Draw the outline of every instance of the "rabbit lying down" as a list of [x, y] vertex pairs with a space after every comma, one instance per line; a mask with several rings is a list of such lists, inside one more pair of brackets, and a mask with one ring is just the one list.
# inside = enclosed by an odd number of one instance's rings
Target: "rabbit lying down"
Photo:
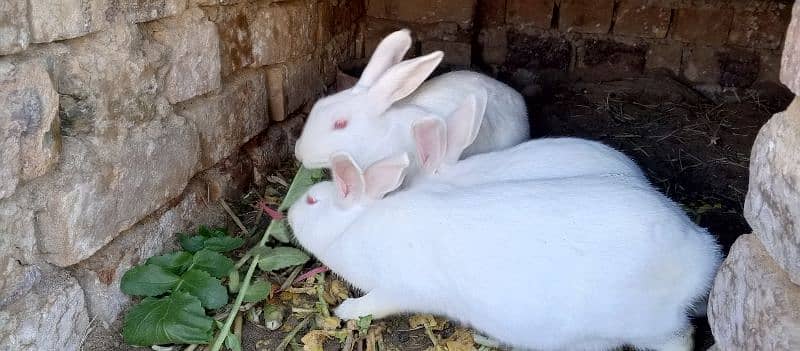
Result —
[[348, 154], [336, 154], [331, 161], [334, 181], [316, 184], [289, 210], [289, 220], [299, 243], [347, 281], [367, 293], [363, 297], [345, 300], [334, 312], [346, 320], [372, 314], [376, 319], [397, 313], [408, 312], [440, 314], [465, 323], [509, 345], [519, 348], [541, 350], [605, 350], [628, 344], [640, 348], [666, 351], [691, 349], [691, 327], [686, 313], [706, 294], [720, 258], [719, 247], [707, 231], [696, 226], [674, 203], [644, 183], [619, 176], [591, 176], [487, 183], [475, 186], [458, 186], [431, 178], [400, 191], [393, 192], [402, 182], [409, 159], [405, 154], [380, 160], [362, 171]]

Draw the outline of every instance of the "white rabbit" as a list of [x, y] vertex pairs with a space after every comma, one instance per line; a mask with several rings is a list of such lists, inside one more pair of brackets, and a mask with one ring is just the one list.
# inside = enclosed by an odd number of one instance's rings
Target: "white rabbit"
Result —
[[411, 152], [412, 145], [403, 145], [388, 135], [397, 135], [393, 131], [398, 129], [409, 130], [413, 118], [399, 121], [383, 115], [390, 107], [417, 106], [424, 111], [445, 117], [458, 107], [462, 98], [468, 95], [484, 95], [483, 103], [478, 112], [485, 115], [475, 142], [465, 151], [464, 156], [508, 148], [529, 138], [529, 128], [525, 104], [521, 95], [510, 87], [485, 75], [474, 72], [464, 71], [451, 72], [424, 82], [443, 58], [443, 53], [439, 51], [423, 56], [400, 62], [411, 44], [410, 32], [404, 29], [390, 34], [380, 42], [357, 84], [351, 88], [321, 99], [314, 105], [295, 148], [295, 156], [308, 168], [328, 167], [330, 155], [336, 152], [348, 152], [360, 164], [370, 164], [378, 160], [404, 151]]
[[[647, 182], [646, 177], [633, 160], [616, 150], [599, 142], [572, 137], [544, 138], [528, 141], [508, 149], [475, 155], [459, 161], [461, 154], [476, 138], [481, 116], [476, 111], [482, 103], [474, 95], [463, 99], [462, 105], [446, 120], [434, 115], [416, 119], [412, 125], [411, 139], [415, 146], [417, 157], [410, 161], [419, 163], [417, 167], [429, 175], [434, 174], [440, 180], [445, 179], [452, 184], [467, 185], [498, 181], [556, 178], [591, 175], [617, 175], [630, 177], [631, 181]], [[398, 109], [386, 114], [403, 114]], [[425, 181], [423, 176], [419, 181]]]
[[384, 196], [401, 184], [405, 157], [381, 160], [362, 173], [348, 156], [336, 155], [332, 164], [335, 182], [316, 183], [289, 211], [289, 220], [298, 242], [346, 280], [367, 293], [362, 298], [348, 299], [334, 310], [340, 318], [351, 319], [371, 314], [375, 319], [402, 312], [435, 313], [461, 321], [513, 347], [541, 350], [606, 350], [626, 344], [663, 351], [690, 351], [692, 344], [687, 309], [706, 293], [721, 256], [713, 237], [690, 221], [676, 205], [645, 185], [630, 184], [621, 177], [598, 176], [497, 183], [466, 187], [430, 182]]

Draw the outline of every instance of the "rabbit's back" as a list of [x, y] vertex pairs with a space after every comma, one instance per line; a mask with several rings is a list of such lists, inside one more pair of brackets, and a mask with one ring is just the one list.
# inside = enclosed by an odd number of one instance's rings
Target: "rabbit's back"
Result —
[[488, 94], [488, 99], [485, 113], [478, 136], [473, 144], [464, 151], [463, 157], [475, 154], [499, 150], [513, 146], [530, 138], [528, 118], [524, 99], [518, 92], [509, 86], [488, 76], [476, 72], [466, 71], [455, 71], [430, 79], [402, 102], [421, 106], [441, 116], [450, 116], [456, 109], [466, 96], [473, 94]]

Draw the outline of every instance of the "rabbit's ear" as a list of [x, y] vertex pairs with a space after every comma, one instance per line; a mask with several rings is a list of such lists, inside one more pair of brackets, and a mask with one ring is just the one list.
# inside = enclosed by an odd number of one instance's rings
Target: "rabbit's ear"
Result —
[[453, 163], [457, 162], [465, 149], [473, 143], [477, 136], [483, 119], [487, 101], [487, 96], [485, 93], [479, 94], [468, 95], [455, 111], [451, 115], [447, 120], [447, 139], [446, 153], [444, 157], [444, 162]]
[[393, 66], [382, 75], [368, 90], [368, 101], [376, 103], [380, 109], [385, 110], [392, 104], [397, 101], [404, 98], [416, 90], [434, 70], [442, 60], [444, 54], [440, 51], [436, 51], [430, 54], [401, 62]]
[[412, 44], [410, 30], [406, 29], [402, 29], [394, 32], [385, 37], [377, 46], [369, 62], [365, 68], [357, 84], [357, 88], [367, 88], [374, 84], [377, 79], [391, 67], [400, 62]]
[[381, 199], [388, 193], [398, 188], [402, 183], [405, 175], [405, 171], [409, 164], [409, 158], [405, 152], [399, 155], [388, 157], [379, 161], [368, 167], [364, 173], [366, 196], [372, 199]]
[[349, 154], [343, 153], [338, 153], [331, 156], [331, 165], [332, 177], [337, 187], [339, 203], [347, 207], [351, 206], [361, 198], [364, 192], [365, 187], [364, 176], [361, 170]]
[[445, 123], [442, 119], [435, 117], [426, 117], [413, 123], [412, 130], [420, 166], [425, 172], [432, 173], [441, 166], [445, 156], [447, 147], [446, 143], [447, 131]]

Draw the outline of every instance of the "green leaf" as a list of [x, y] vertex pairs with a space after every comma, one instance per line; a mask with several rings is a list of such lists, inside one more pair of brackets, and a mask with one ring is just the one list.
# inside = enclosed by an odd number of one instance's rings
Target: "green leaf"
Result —
[[358, 328], [361, 335], [366, 335], [367, 332], [371, 324], [373, 319], [373, 315], [367, 315], [369, 316], [365, 316], [359, 317], [359, 318], [356, 323]]
[[177, 274], [181, 274], [188, 266], [192, 260], [192, 254], [185, 251], [180, 251], [172, 253], [158, 256], [150, 257], [145, 263], [159, 266], [170, 272]]
[[205, 249], [204, 249], [197, 252], [193, 257], [191, 267], [205, 271], [217, 278], [221, 278], [227, 275], [234, 267], [234, 263], [231, 259], [226, 257], [219, 253]]
[[244, 244], [244, 239], [240, 238], [236, 238], [228, 236], [222, 237], [215, 237], [207, 238], [204, 243], [204, 248], [212, 251], [221, 252], [227, 252], [238, 248]]
[[243, 301], [248, 302], [257, 302], [265, 299], [268, 295], [272, 286], [269, 282], [262, 280], [258, 280], [253, 282], [248, 288], [244, 295]]
[[320, 169], [310, 170], [301, 166], [296, 174], [284, 199], [278, 209], [280, 211], [284, 211], [288, 208], [313, 185], [321, 180], [324, 173], [324, 169]]
[[255, 246], [248, 251], [247, 255], [252, 256], [261, 255], [259, 256], [264, 257], [268, 255], [272, 252], [272, 248], [265, 246]]
[[228, 278], [228, 287], [230, 292], [233, 293], [237, 293], [239, 289], [240, 285], [240, 275], [238, 270], [234, 269], [229, 273]]
[[194, 253], [203, 249], [204, 245], [205, 237], [197, 235], [179, 234], [179, 240], [182, 248], [190, 253]]
[[239, 338], [239, 337], [232, 333], [231, 333], [226, 336], [225, 344], [226, 348], [227, 348], [232, 351], [242, 351], [241, 344]]
[[177, 343], [188, 344], [206, 344], [210, 338], [213, 320], [207, 317], [199, 299], [187, 293], [181, 292], [176, 292], [167, 297], [159, 298], [148, 297], [129, 311], [124, 320], [123, 331], [123, 339], [127, 344], [144, 346], [148, 345]]
[[306, 263], [310, 258], [308, 254], [296, 248], [290, 247], [276, 247], [264, 256], [260, 258], [258, 265], [262, 271], [273, 271], [288, 267]]
[[199, 235], [207, 238], [214, 237], [219, 237], [228, 236], [227, 230], [224, 228], [217, 228], [209, 229], [208, 227], [204, 226], [200, 226], [198, 229], [198, 233]]
[[206, 272], [196, 269], [190, 269], [181, 277], [182, 281], [179, 290], [187, 292], [198, 298], [205, 309], [216, 309], [226, 304], [228, 300], [227, 290], [223, 287], [219, 280], [211, 276]]
[[158, 296], [166, 292], [177, 284], [180, 278], [176, 275], [159, 266], [150, 264], [145, 264], [133, 268], [127, 271], [123, 276], [121, 282], [121, 290], [125, 293], [129, 295]]
[[288, 243], [291, 241], [292, 235], [285, 219], [272, 221], [268, 227], [269, 235], [279, 241], [283, 243]]

